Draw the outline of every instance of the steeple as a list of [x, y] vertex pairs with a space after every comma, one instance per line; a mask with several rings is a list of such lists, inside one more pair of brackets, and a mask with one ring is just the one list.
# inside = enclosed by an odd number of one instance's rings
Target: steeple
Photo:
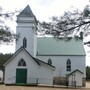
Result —
[[28, 22], [33, 23], [37, 22], [36, 21], [36, 18], [31, 9], [29, 5], [28, 5], [24, 8], [26, 9], [21, 10], [23, 11], [19, 13], [21, 14], [17, 15], [17, 23], [30, 23]]
[[37, 44], [36, 46], [37, 42], [37, 36], [35, 35], [36, 27], [36, 18], [33, 13], [29, 6], [30, 5], [26, 6], [27, 7], [23, 10], [22, 11], [17, 17], [17, 21], [15, 22], [17, 22], [16, 33], [17, 35], [21, 35], [20, 36], [17, 41], [16, 44], [16, 52], [21, 46], [25, 46], [23, 47], [34, 57], [36, 57], [36, 53], [37, 49], [36, 51], [37, 47], [36, 48]]
[[18, 15], [16, 16], [19, 17], [34, 17], [34, 15], [29, 5], [27, 5], [25, 9]]

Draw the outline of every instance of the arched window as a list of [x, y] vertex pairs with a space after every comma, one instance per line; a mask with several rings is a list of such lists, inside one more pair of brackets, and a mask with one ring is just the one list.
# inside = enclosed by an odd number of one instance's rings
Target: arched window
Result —
[[18, 66], [26, 66], [26, 62], [22, 59], [21, 59], [18, 64]]
[[49, 66], [50, 65], [52, 65], [52, 60], [50, 58], [48, 61]]
[[66, 63], [66, 67], [67, 71], [71, 71], [71, 62], [69, 58]]
[[27, 40], [24, 36], [23, 43], [23, 47], [26, 48], [27, 46]]

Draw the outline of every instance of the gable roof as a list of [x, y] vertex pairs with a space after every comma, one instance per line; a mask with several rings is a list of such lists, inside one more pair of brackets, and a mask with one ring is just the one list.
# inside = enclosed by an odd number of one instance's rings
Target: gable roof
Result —
[[85, 51], [83, 45], [83, 41], [80, 39], [76, 40], [78, 39], [73, 38], [69, 40], [57, 39], [56, 39], [53, 37], [38, 37], [37, 40], [37, 55], [85, 55]]
[[[10, 56], [12, 57], [3, 65], [5, 66], [16, 56], [23, 50], [26, 52], [33, 58], [22, 45], [13, 55], [14, 56]], [[39, 64], [36, 60], [35, 62], [38, 64]]]
[[17, 16], [19, 17], [34, 17], [34, 15], [29, 5], [27, 5], [25, 9]]
[[84, 73], [77, 69], [75, 70], [69, 74], [67, 75], [69, 76], [78, 71], [78, 72], [82, 74]]
[[49, 64], [39, 59], [35, 58], [33, 58], [41, 64], [44, 64], [52, 68], [53, 69], [55, 69], [55, 66]]
[[49, 65], [49, 64], [42, 61], [38, 59], [33, 57], [23, 46], [19, 48], [13, 55], [4, 65], [5, 67], [18, 53], [19, 55], [20, 51], [24, 50], [35, 62], [39, 65], [43, 64], [42, 63], [52, 68], [52, 69], [56, 69], [55, 68], [53, 65]]

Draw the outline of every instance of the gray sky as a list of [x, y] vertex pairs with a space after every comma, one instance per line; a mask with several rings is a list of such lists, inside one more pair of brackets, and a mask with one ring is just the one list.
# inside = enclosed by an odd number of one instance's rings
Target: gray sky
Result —
[[24, 8], [29, 4], [33, 12], [36, 16], [38, 19], [42, 21], [43, 20], [48, 20], [49, 17], [58, 15], [59, 16], [63, 14], [65, 12], [63, 11], [71, 10], [69, 9], [73, 6], [82, 10], [84, 7], [85, 6], [88, 4], [90, 4], [89, 1], [90, 0], [0, 0], [0, 6], [2, 6], [5, 11], [14, 11], [15, 9], [20, 10], [18, 9], [23, 9]]
[[[0, 5], [3, 9], [5, 11], [13, 11], [23, 9], [28, 5], [30, 5], [31, 8], [35, 16], [36, 16], [38, 20], [43, 21], [48, 21], [50, 17], [55, 16], [59, 16], [63, 15], [64, 11], [68, 11], [69, 9], [69, 12], [72, 8], [72, 6], [81, 10], [83, 10], [86, 5], [90, 5], [90, 4], [89, 0], [0, 0]], [[11, 53], [9, 52], [14, 53], [15, 51], [15, 44], [13, 45], [0, 45], [0, 52], [7, 53]], [[12, 29], [15, 33], [16, 23], [14, 22], [8, 22], [10, 23], [6, 23], [11, 27], [11, 31]], [[87, 57], [87, 61], [86, 64], [89, 65], [90, 65], [89, 58], [90, 60], [90, 57]]]

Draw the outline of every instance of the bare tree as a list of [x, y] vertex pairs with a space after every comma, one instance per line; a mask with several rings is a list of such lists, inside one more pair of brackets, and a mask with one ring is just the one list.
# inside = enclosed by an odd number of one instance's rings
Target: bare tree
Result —
[[[38, 23], [39, 27], [38, 31], [39, 29], [39, 31], [43, 31], [45, 35], [46, 34], [50, 34], [57, 37], [68, 37], [72, 36], [70, 37], [74, 36], [77, 37], [75, 36], [80, 36], [80, 32], [83, 32], [83, 37], [81, 38], [86, 37], [89, 35], [90, 35], [90, 6], [87, 5], [84, 9], [83, 11], [77, 10], [79, 9], [73, 9], [75, 10], [65, 12], [63, 16], [59, 17], [52, 17], [52, 21], [47, 23], [48, 22], [44, 22], [40, 23], [40, 22]], [[90, 43], [90, 41], [89, 41], [84, 44], [86, 44]]]
[[1, 7], [0, 8], [0, 41], [1, 45], [3, 43], [13, 42], [13, 41], [16, 37], [16, 36], [13, 31], [10, 30], [10, 27], [7, 26], [5, 22], [8, 20], [13, 20], [13, 16], [19, 11], [9, 12], [4, 12], [6, 13], [1, 12], [3, 11]]

